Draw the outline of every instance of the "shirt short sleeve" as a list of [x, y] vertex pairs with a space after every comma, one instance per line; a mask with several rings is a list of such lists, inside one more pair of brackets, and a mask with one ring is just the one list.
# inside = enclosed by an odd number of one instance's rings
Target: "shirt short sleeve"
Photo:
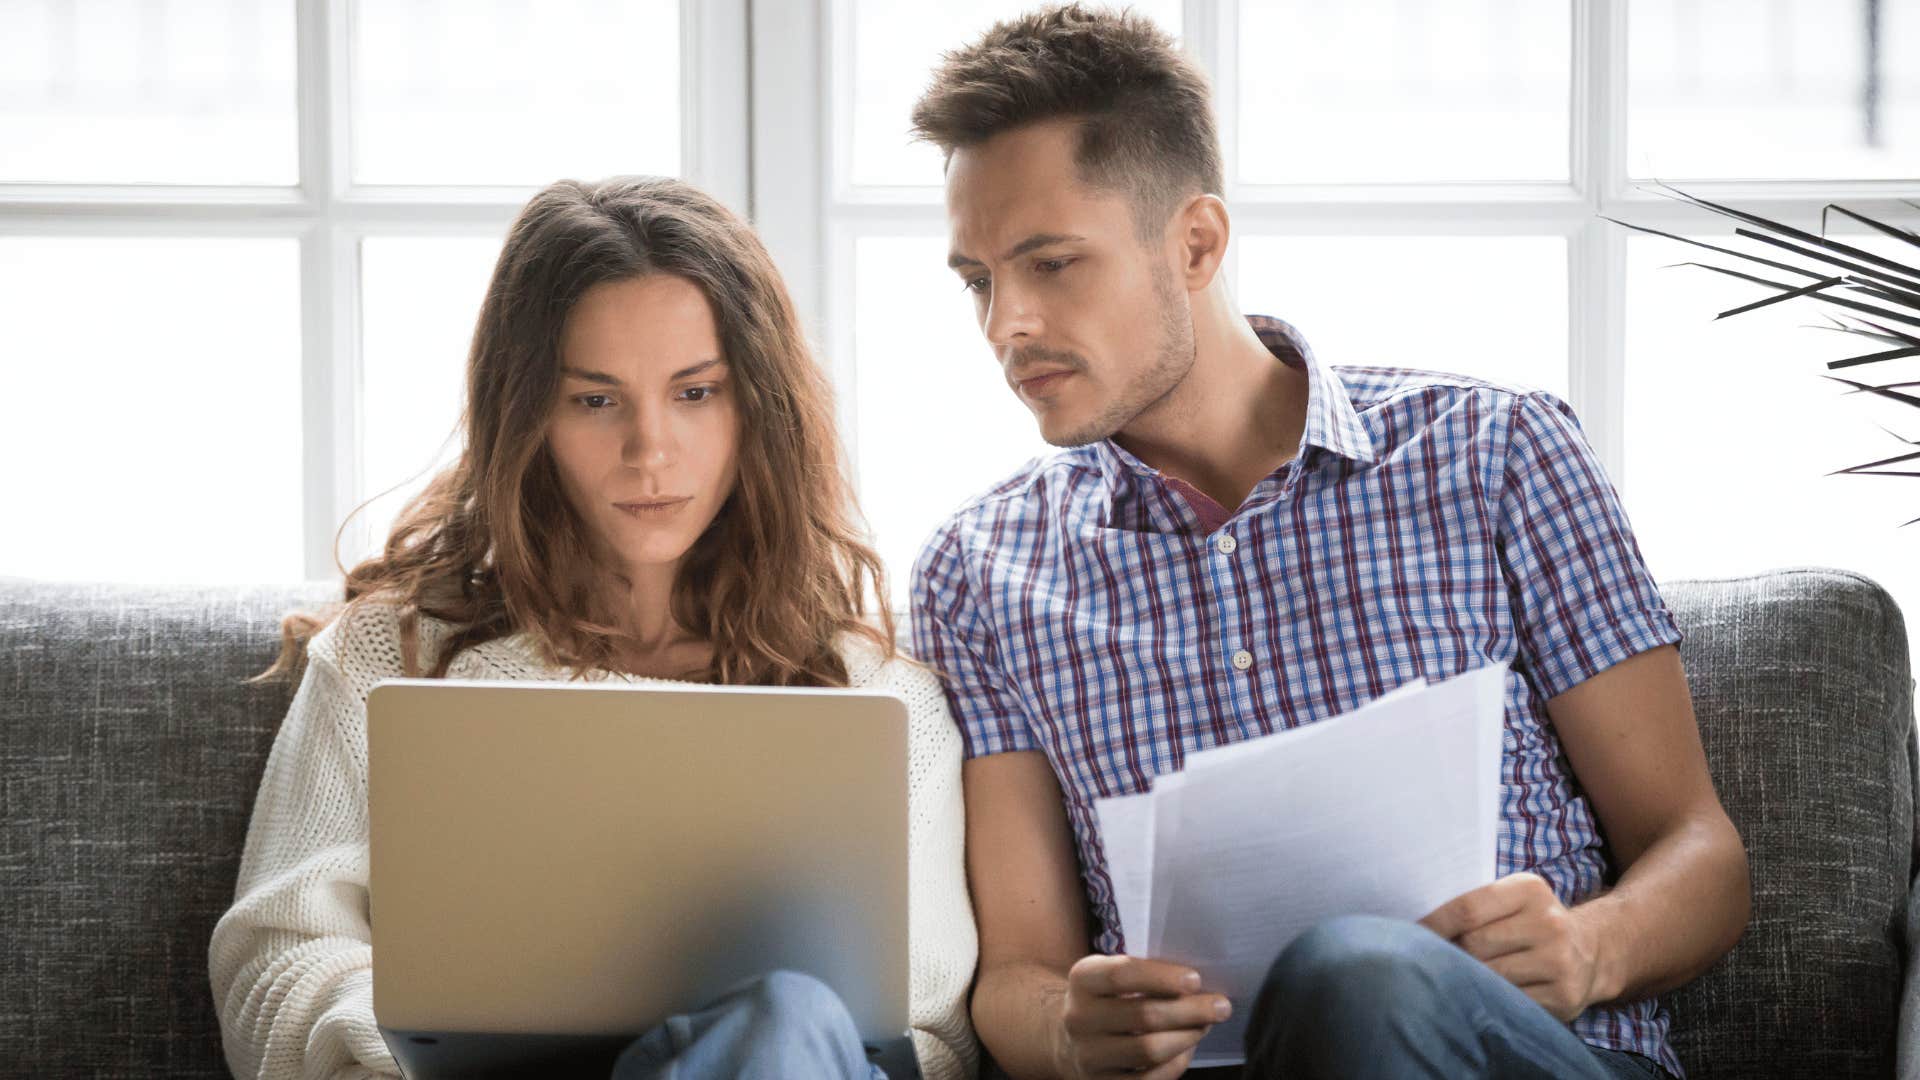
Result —
[[966, 574], [960, 523], [951, 521], [928, 540], [915, 566], [910, 586], [912, 637], [915, 656], [939, 672], [954, 721], [961, 732], [966, 758], [1039, 748], [1001, 663], [990, 620]]
[[1681, 641], [1682, 635], [1648, 571], [1617, 495], [1569, 405], [1548, 393], [1532, 392], [1517, 397], [1512, 416], [1500, 504], [1499, 554], [1520, 641], [1516, 666], [1543, 698], [1551, 698], [1634, 654]]

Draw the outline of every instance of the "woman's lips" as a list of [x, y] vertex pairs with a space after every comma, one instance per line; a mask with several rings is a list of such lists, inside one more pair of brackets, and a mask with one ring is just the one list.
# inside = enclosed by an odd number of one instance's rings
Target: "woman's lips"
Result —
[[691, 503], [691, 497], [682, 497], [675, 499], [621, 503], [615, 504], [616, 508], [635, 518], [647, 519], [669, 515]]

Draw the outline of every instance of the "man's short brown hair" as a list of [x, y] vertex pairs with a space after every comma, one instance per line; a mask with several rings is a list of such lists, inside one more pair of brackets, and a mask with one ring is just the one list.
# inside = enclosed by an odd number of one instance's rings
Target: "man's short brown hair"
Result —
[[1187, 197], [1198, 193], [1223, 194], [1221, 158], [1207, 78], [1166, 33], [1144, 17], [1127, 10], [1092, 9], [1071, 2], [994, 24], [977, 42], [947, 54], [912, 113], [913, 134], [940, 147], [947, 154], [1032, 122], [1071, 117], [1081, 121], [1075, 158], [1080, 178], [1091, 186], [1128, 194], [1142, 239], [1156, 237], [1175, 207]]

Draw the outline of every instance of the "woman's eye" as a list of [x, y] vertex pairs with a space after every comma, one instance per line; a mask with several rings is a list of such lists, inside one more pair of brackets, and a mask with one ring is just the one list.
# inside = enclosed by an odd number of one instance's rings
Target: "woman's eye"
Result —
[[596, 394], [580, 395], [576, 400], [591, 411], [597, 411], [606, 407], [612, 401], [609, 395]]
[[716, 388], [711, 386], [695, 386], [683, 390], [681, 394], [682, 400], [697, 403], [709, 400], [716, 392]]

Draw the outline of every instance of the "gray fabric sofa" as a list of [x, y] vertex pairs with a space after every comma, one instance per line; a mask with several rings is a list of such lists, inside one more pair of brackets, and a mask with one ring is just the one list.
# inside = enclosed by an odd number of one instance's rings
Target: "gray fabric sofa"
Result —
[[[228, 902], [256, 786], [291, 689], [241, 684], [272, 659], [280, 613], [331, 598], [327, 585], [175, 589], [0, 580], [0, 1023], [0, 1075], [130, 1077], [226, 1075], [205, 967], [209, 932]], [[1920, 930], [1913, 889], [1916, 836], [1912, 689], [1903, 619], [1890, 597], [1868, 580], [1847, 572], [1803, 568], [1732, 580], [1668, 582], [1663, 591], [1687, 636], [1682, 649], [1716, 782], [1751, 855], [1755, 911], [1745, 939], [1715, 970], [1671, 998], [1678, 1053], [1693, 1077], [1920, 1077], [1920, 1061], [1901, 1032], [1902, 1002], [1915, 996], [1907, 949]]]

